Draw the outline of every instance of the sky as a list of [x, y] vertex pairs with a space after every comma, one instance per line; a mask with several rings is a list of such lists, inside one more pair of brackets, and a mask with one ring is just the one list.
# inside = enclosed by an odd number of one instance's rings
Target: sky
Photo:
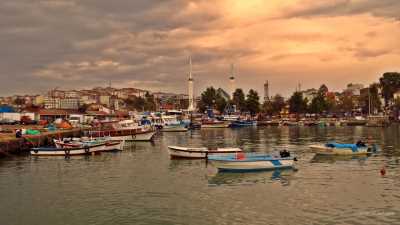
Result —
[[368, 84], [377, 81], [384, 71], [400, 71], [400, 0], [333, 0], [325, 1], [301, 0], [131, 0], [1, 0], [0, 8], [0, 95], [32, 93], [42, 94], [51, 88], [70, 89], [80, 89], [108, 85], [110, 81], [113, 87], [132, 87], [164, 92], [187, 93], [188, 57], [192, 56], [195, 91], [199, 95], [207, 86], [221, 87], [228, 90], [231, 63], [233, 64], [237, 87], [247, 90], [253, 88], [263, 97], [263, 84], [267, 79], [270, 84], [270, 96], [278, 93], [288, 96], [300, 82], [302, 89], [318, 87], [323, 83], [331, 90], [343, 90], [348, 83], [359, 83]]

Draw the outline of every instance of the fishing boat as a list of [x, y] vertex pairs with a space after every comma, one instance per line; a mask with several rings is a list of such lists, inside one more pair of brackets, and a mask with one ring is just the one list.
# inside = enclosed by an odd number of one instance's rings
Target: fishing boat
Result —
[[238, 120], [231, 122], [230, 127], [234, 128], [245, 127], [257, 126], [257, 121], [249, 120]]
[[[94, 150], [103, 151], [123, 150], [124, 145], [125, 141], [121, 140], [114, 140], [109, 137], [99, 138], [94, 138], [96, 139], [85, 137], [81, 137], [83, 138], [76, 138], [70, 139], [66, 138], [62, 140], [54, 139], [53, 141], [55, 145], [56, 148], [64, 149], [65, 148], [76, 148], [88, 146], [97, 146], [99, 147]], [[100, 146], [103, 145], [104, 143], [104, 146]]]
[[263, 154], [252, 154], [238, 153], [233, 155], [223, 156], [208, 156], [209, 162], [217, 168], [221, 172], [246, 172], [268, 170], [281, 169], [290, 168], [294, 168], [294, 163], [297, 159], [293, 157], [290, 157], [290, 154], [275, 156]]
[[31, 148], [30, 154], [34, 156], [66, 156], [85, 155], [93, 153], [101, 152], [118, 150], [122, 150], [123, 146], [123, 142], [119, 141], [106, 141], [108, 142], [91, 143], [87, 143], [81, 142], [83, 143], [65, 144], [59, 143], [61, 147], [47, 147]]
[[109, 121], [101, 123], [99, 128], [95, 129], [96, 130], [91, 130], [86, 133], [86, 136], [93, 137], [108, 137], [113, 140], [126, 141], [150, 141], [155, 137], [156, 132], [153, 126], [149, 125], [140, 125], [136, 122], [132, 120], [124, 120], [122, 121]]
[[203, 147], [188, 147], [172, 146], [168, 146], [169, 153], [171, 158], [181, 158], [200, 159], [204, 159], [211, 155], [219, 155], [234, 154], [243, 151], [239, 148], [224, 148], [210, 149]]
[[317, 154], [326, 155], [360, 155], [372, 153], [377, 151], [377, 149], [376, 145], [370, 145], [370, 146], [363, 144], [364, 145], [356, 144], [344, 144], [332, 142], [329, 143], [321, 145], [312, 145], [308, 146]]

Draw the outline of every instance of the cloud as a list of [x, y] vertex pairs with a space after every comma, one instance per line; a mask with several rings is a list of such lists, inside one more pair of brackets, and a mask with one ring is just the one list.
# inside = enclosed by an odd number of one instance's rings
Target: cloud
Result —
[[65, 0], [55, 1], [7, 0], [0, 2], [0, 87], [0, 95], [29, 92], [38, 93], [56, 86], [67, 88], [92, 87], [106, 84], [111, 80], [117, 86], [131, 85], [138, 88], [166, 91], [185, 92], [188, 69], [188, 56], [192, 55], [196, 93], [200, 92], [203, 88], [212, 85], [227, 88], [230, 64], [234, 62], [239, 86], [245, 89], [254, 88], [261, 92], [264, 80], [270, 80], [272, 92], [287, 94], [301, 81], [304, 87], [330, 80], [329, 86], [339, 89], [348, 82], [357, 82], [358, 78], [368, 76], [370, 80], [362, 78], [364, 82], [372, 81], [387, 68], [393, 68], [400, 64], [398, 45], [400, 34], [400, 23], [392, 18], [398, 18], [399, 1], [341, 0], [317, 2], [308, 0], [285, 1], [239, 0], [137, 0], [133, 1], [127, 0]]

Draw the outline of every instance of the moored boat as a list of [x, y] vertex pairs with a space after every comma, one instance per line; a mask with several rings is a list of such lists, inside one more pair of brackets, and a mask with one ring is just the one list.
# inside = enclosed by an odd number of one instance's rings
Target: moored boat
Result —
[[376, 145], [366, 146], [368, 145], [350, 144], [342, 144], [333, 142], [331, 143], [324, 144], [318, 145], [312, 145], [308, 146], [317, 154], [326, 155], [360, 155], [372, 153], [376, 151], [377, 151], [377, 149]]
[[201, 128], [225, 128], [229, 127], [229, 123], [226, 122], [213, 119], [206, 119], [208, 120], [203, 120], [202, 123]]
[[85, 155], [93, 153], [117, 150], [122, 150], [123, 146], [123, 141], [103, 141], [105, 142], [92, 143], [88, 143], [82, 142], [79, 144], [78, 142], [71, 144], [58, 143], [58, 146], [62, 147], [47, 147], [31, 148], [30, 154], [34, 156], [66, 156]]
[[257, 121], [249, 120], [238, 120], [231, 122], [230, 127], [234, 128], [245, 127], [257, 126]]
[[208, 160], [213, 165], [221, 172], [246, 172], [267, 170], [282, 169], [289, 168], [293, 168], [296, 158], [290, 157], [290, 154], [281, 156], [275, 156], [263, 154], [251, 154], [237, 153], [237, 154], [226, 156], [208, 156]]
[[183, 158], [200, 159], [204, 159], [211, 155], [217, 156], [219, 155], [234, 154], [243, 151], [239, 148], [224, 148], [210, 149], [203, 147], [188, 147], [172, 146], [168, 146], [168, 150], [171, 158]]

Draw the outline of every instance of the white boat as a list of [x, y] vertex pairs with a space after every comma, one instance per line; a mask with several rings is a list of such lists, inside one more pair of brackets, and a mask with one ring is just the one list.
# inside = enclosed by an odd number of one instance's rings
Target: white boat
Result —
[[254, 171], [269, 170], [290, 168], [294, 168], [294, 163], [296, 159], [292, 157], [286, 157], [274, 156], [262, 154], [249, 154], [239, 153], [235, 155], [225, 156], [208, 156], [209, 162], [219, 170], [217, 171], [236, 172], [249, 172]]
[[345, 145], [342, 147], [335, 147], [334, 145], [324, 144], [325, 145], [319, 144], [321, 145], [312, 145], [308, 146], [313, 150], [314, 153], [322, 155], [362, 155], [371, 153], [377, 150], [375, 145], [371, 146], [362, 147], [358, 147], [354, 144], [355, 145]]
[[243, 151], [239, 148], [224, 148], [210, 149], [203, 147], [196, 148], [190, 147], [170, 146], [168, 146], [169, 153], [171, 158], [185, 158], [200, 159], [204, 159], [208, 157], [206, 156], [213, 155], [222, 155], [238, 153]]
[[136, 141], [151, 141], [154, 137], [156, 133], [156, 131], [148, 131], [146, 132], [137, 132], [131, 135], [119, 136], [110, 136], [111, 140]]
[[123, 146], [123, 142], [117, 141], [108, 141], [106, 142], [87, 144], [81, 143], [81, 145], [77, 146], [74, 144], [65, 144], [59, 143], [62, 148], [52, 147], [47, 147], [31, 148], [30, 154], [34, 156], [66, 156], [85, 155], [93, 153], [100, 152], [115, 150], [122, 150]]

